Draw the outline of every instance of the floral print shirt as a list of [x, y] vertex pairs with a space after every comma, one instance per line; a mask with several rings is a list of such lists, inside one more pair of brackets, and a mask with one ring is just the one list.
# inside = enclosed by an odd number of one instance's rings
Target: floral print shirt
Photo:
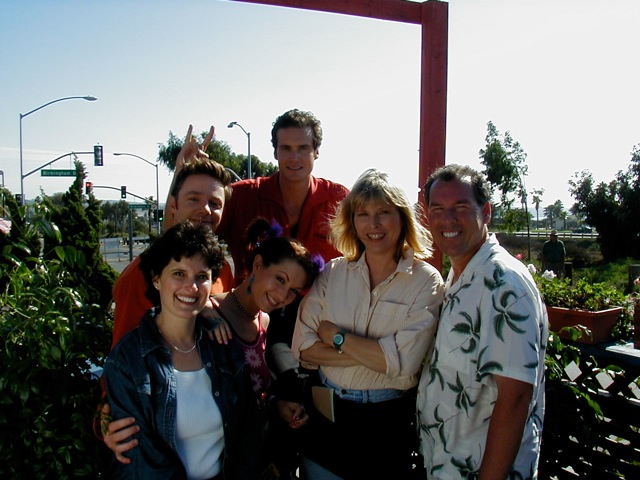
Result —
[[519, 452], [508, 478], [536, 478], [544, 411], [544, 358], [548, 334], [547, 314], [534, 281], [524, 265], [500, 246], [492, 234], [467, 265], [456, 282], [452, 284], [453, 270], [449, 275], [433, 352], [422, 373], [417, 403], [422, 451], [428, 478], [447, 479], [477, 478], [484, 453], [489, 424], [498, 393], [494, 375], [516, 379], [533, 385], [533, 394]]

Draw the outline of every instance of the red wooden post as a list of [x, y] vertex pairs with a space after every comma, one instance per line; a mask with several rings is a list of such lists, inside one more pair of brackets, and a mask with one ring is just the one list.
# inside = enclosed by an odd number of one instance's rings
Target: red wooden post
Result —
[[[433, 171], [445, 165], [446, 129], [447, 95], [448, 30], [448, 3], [429, 1], [422, 4], [422, 74], [421, 83], [420, 140], [419, 175], [418, 186], [422, 188], [426, 180]], [[438, 270], [442, 271], [442, 253], [436, 248], [431, 262]], [[424, 204], [424, 198], [421, 192], [419, 201]]]

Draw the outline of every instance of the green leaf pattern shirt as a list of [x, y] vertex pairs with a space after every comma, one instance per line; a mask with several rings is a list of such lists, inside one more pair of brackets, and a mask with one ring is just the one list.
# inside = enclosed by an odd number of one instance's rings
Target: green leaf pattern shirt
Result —
[[509, 478], [518, 479], [536, 478], [544, 410], [544, 358], [548, 333], [547, 313], [534, 281], [524, 265], [501, 247], [491, 234], [452, 286], [453, 271], [450, 271], [433, 352], [422, 373], [417, 401], [422, 452], [428, 478], [446, 479], [477, 478], [484, 451], [490, 419], [497, 396], [494, 374], [515, 379], [534, 385], [530, 411], [519, 452]]

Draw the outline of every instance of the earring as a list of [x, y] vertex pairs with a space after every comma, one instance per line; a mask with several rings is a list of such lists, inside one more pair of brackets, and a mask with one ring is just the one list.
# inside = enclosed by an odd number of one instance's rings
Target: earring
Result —
[[253, 274], [252, 274], [249, 279], [248, 285], [246, 291], [247, 295], [250, 295], [252, 292], [252, 286], [255, 278]]

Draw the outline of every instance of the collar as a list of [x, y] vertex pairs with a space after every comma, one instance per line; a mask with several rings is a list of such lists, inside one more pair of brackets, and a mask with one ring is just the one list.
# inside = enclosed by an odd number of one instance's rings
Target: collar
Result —
[[[472, 275], [489, 259], [495, 255], [495, 248], [500, 245], [495, 234], [489, 233], [485, 241], [480, 248], [467, 264], [456, 281], [457, 284], [468, 275]], [[453, 277], [454, 273], [453, 269], [451, 269], [448, 276], [447, 283], [449, 283]]]
[[[284, 202], [279, 183], [280, 172], [277, 172], [269, 177], [261, 177], [251, 180], [245, 180], [245, 182], [253, 182], [258, 190], [258, 194], [260, 198], [274, 201], [284, 206]], [[335, 201], [331, 191], [331, 183], [323, 179], [319, 179], [311, 175], [309, 182], [309, 190], [305, 202], [305, 207], [310, 208], [328, 201]]]
[[[413, 273], [414, 251], [411, 247], [403, 251], [403, 255], [391, 276], [392, 277], [399, 273], [403, 273], [411, 275]], [[352, 261], [348, 263], [347, 268], [368, 271], [368, 266], [365, 258], [365, 254], [363, 253], [358, 260]]]

